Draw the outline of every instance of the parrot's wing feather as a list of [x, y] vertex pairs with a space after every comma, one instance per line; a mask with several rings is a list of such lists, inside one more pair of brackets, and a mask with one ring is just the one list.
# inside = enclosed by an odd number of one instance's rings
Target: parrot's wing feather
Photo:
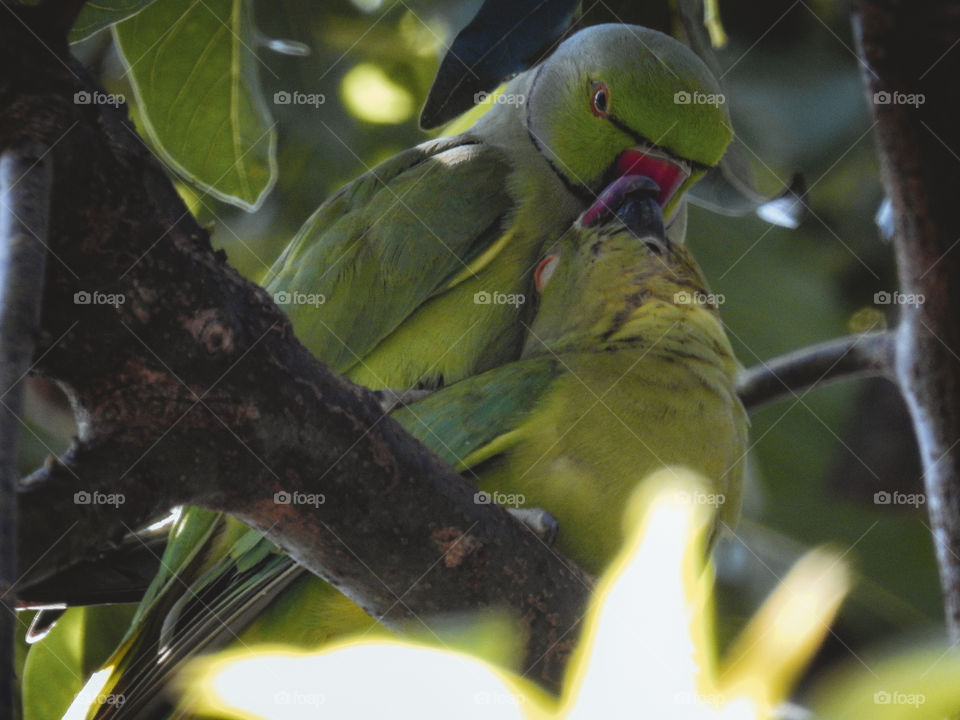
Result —
[[418, 402], [395, 411], [393, 416], [404, 428], [446, 462], [460, 470], [474, 467], [520, 439], [524, 423], [561, 369], [558, 360], [542, 357], [518, 361], [456, 383]]
[[[115, 654], [118, 661], [107, 687], [111, 693], [124, 695], [124, 706], [104, 707], [112, 718], [138, 717], [154, 704], [166, 701], [158, 689], [167, 684], [185, 660], [204, 650], [220, 647], [228, 642], [299, 574], [297, 566], [259, 533], [221, 514], [191, 507], [184, 510], [188, 515], [175, 525], [155, 588], [145, 598], [126, 637]], [[198, 541], [191, 547], [188, 543], [190, 537]]]
[[162, 689], [167, 687], [185, 663], [200, 652], [208, 652], [225, 646], [293, 581], [305, 571], [288, 557], [270, 552], [264, 559], [261, 566], [242, 571], [238, 569], [238, 564], [225, 556], [215, 569], [219, 583], [211, 584], [212, 576], [205, 578], [206, 589], [187, 594], [172, 614], [166, 616], [158, 645], [139, 655], [136, 662], [128, 665], [111, 691], [126, 698], [123, 706], [110, 716], [116, 719], [140, 717], [149, 710], [169, 702], [169, 697]]
[[457, 137], [421, 145], [400, 154], [346, 186], [312, 215], [271, 270], [266, 285], [288, 312], [300, 338], [322, 360], [341, 373], [348, 371], [438, 290], [446, 289], [454, 278], [470, 277], [470, 265], [502, 235], [505, 217], [514, 206], [506, 187], [510, 166], [500, 151], [478, 141]]

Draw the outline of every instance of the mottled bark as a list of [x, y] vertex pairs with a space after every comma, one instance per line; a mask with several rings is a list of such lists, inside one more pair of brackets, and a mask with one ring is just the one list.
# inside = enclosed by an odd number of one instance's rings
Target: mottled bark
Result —
[[960, 640], [960, 319], [960, 214], [956, 203], [960, 192], [960, 96], [960, 5], [952, 1], [859, 0], [854, 9], [854, 30], [859, 46], [868, 101], [877, 120], [876, 135], [885, 188], [893, 207], [895, 222], [894, 243], [902, 293], [924, 298], [922, 302], [903, 305], [895, 344], [894, 373], [910, 411], [920, 449], [930, 518], [943, 589], [947, 623], [955, 640]]

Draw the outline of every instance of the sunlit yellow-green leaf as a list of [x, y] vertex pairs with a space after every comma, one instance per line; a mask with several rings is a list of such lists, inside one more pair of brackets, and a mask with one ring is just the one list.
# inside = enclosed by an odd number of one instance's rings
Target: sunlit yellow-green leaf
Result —
[[139, 105], [141, 128], [163, 159], [181, 175], [215, 197], [250, 210], [257, 208], [275, 183], [276, 173], [274, 124], [261, 91], [257, 73], [261, 61], [257, 55], [249, 9], [242, 0], [164, 0], [153, 4], [133, 17], [113, 27]]
[[845, 669], [834, 673], [817, 686], [812, 703], [817, 720], [938, 720], [957, 717], [960, 710], [960, 652], [944, 643], [929, 643], [911, 648], [889, 649], [881, 656], [864, 655], [850, 661]]
[[818, 549], [810, 552], [800, 560], [758, 611], [728, 650], [720, 677], [720, 684], [728, 694], [748, 694], [757, 699], [765, 709], [771, 710], [784, 699], [818, 649], [850, 586], [848, 574], [838, 555], [825, 549]]

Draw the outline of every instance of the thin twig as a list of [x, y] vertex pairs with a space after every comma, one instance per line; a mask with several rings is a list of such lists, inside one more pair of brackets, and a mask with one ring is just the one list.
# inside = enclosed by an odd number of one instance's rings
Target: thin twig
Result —
[[818, 387], [837, 380], [874, 376], [892, 377], [894, 331], [879, 331], [841, 337], [778, 357], [743, 371], [738, 383], [738, 393], [747, 410], [754, 410], [766, 404], [813, 387]]

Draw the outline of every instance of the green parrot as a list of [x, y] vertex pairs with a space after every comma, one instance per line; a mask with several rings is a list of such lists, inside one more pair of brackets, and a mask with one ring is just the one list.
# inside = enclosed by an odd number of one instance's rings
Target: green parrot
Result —
[[[659, 188], [646, 177], [629, 175], [616, 180], [602, 195], [597, 209], [583, 217], [548, 250], [533, 272], [539, 301], [520, 359], [450, 385], [392, 414], [410, 432], [478, 486], [477, 502], [508, 501], [526, 508], [546, 508], [559, 523], [558, 549], [590, 571], [600, 573], [617, 552], [622, 538], [616, 517], [638, 482], [654, 469], [685, 465], [715, 480], [723, 520], [733, 523], [738, 512], [748, 421], [734, 389], [738, 367], [702, 274], [686, 249], [667, 238], [657, 197]], [[107, 663], [112, 677], [96, 691], [100, 697], [124, 697], [123, 706], [97, 704], [98, 718], [163, 717], [171, 710], [156, 690], [169, 682], [179, 663], [200, 650], [235, 644], [279, 643], [313, 648], [339, 636], [387, 631], [332, 586], [303, 570], [252, 529], [216, 522], [220, 514], [191, 507], [177, 522], [156, 578], [114, 657]]]
[[493, 107], [463, 134], [431, 140], [397, 155], [343, 187], [310, 217], [264, 278], [264, 284], [291, 317], [298, 337], [318, 358], [355, 381], [372, 388], [439, 387], [518, 358], [530, 310], [521, 302], [529, 291], [530, 273], [544, 246], [559, 237], [613, 179], [630, 173], [648, 176], [661, 187], [658, 195], [673, 243], [684, 241], [686, 190], [720, 160], [733, 135], [720, 88], [703, 62], [688, 48], [668, 35], [638, 26], [608, 24], [584, 28], [561, 44], [544, 62], [512, 80]]

